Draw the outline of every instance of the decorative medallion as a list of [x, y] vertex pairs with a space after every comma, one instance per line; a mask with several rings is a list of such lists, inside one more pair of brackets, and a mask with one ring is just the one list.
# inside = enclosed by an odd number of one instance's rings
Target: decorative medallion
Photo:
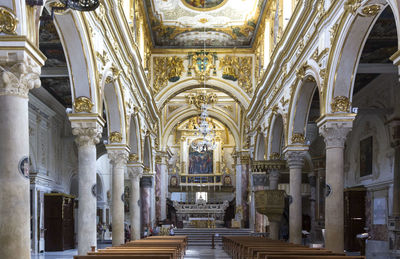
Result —
[[82, 96], [77, 98], [76, 99], [73, 104], [75, 112], [79, 112], [77, 113], [83, 112], [90, 113], [92, 110], [93, 106], [94, 106], [92, 102], [89, 98]]
[[209, 79], [211, 70], [213, 69], [213, 74], [215, 77], [216, 73], [216, 55], [217, 54], [208, 52], [200, 51], [202, 52], [190, 53], [189, 52], [189, 57], [188, 76], [192, 76], [191, 70], [193, 69], [198, 80], [201, 83]]
[[223, 6], [227, 1], [228, 0], [181, 0], [184, 5], [189, 8], [198, 11], [208, 11], [215, 10]]
[[110, 133], [110, 142], [113, 143], [121, 143], [122, 141], [122, 134], [118, 132], [114, 132]]
[[0, 6], [0, 33], [10, 34], [11, 35], [15, 35], [16, 33], [16, 29], [18, 24], [18, 20], [16, 16], [14, 14], [11, 9], [9, 9], [6, 7]]
[[91, 192], [92, 190], [92, 195], [95, 197], [97, 197], [97, 192], [96, 185], [95, 183], [92, 187]]
[[26, 178], [29, 178], [29, 158], [25, 156], [24, 156], [20, 161], [18, 165], [19, 172]]
[[329, 197], [332, 192], [331, 186], [328, 184], [326, 184], [325, 195], [327, 197]]
[[125, 200], [125, 194], [122, 194], [121, 196], [121, 200], [124, 204]]
[[336, 96], [331, 104], [331, 108], [333, 113], [340, 112], [350, 112], [350, 101], [348, 97], [344, 96]]

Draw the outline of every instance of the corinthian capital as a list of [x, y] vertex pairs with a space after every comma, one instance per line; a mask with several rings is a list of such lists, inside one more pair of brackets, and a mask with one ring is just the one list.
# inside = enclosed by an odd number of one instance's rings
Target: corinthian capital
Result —
[[95, 127], [92, 127], [88, 128], [73, 128], [72, 131], [73, 135], [77, 136], [76, 137], [75, 141], [79, 147], [89, 145], [94, 145], [98, 143], [99, 143], [101, 136], [102, 131], [101, 128]]
[[37, 63], [33, 62], [31, 58], [27, 58], [22, 62], [5, 63], [0, 63], [0, 95], [13, 95], [27, 98], [29, 90], [40, 87], [41, 83], [40, 79], [41, 67]]
[[308, 151], [302, 150], [290, 150], [285, 153], [285, 157], [287, 161], [289, 169], [290, 168], [302, 168], [304, 164], [304, 159], [307, 152]]
[[128, 170], [128, 174], [130, 178], [139, 180], [142, 177], [143, 173], [144, 170], [143, 165], [139, 164], [134, 164], [136, 165], [129, 165], [127, 168]]
[[113, 150], [108, 149], [108, 156], [111, 161], [112, 164], [116, 167], [124, 167], [126, 164], [128, 160], [129, 154], [127, 150], [125, 149], [111, 149]]
[[347, 122], [336, 121], [334, 122], [326, 123], [319, 127], [319, 133], [324, 137], [325, 145], [326, 143], [326, 148], [333, 148], [338, 147], [343, 148], [348, 134], [351, 130], [352, 129], [352, 125]]

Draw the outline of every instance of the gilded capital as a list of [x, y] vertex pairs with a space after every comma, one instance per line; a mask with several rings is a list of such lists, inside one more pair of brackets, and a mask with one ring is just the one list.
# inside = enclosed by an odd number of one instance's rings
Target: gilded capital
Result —
[[73, 105], [75, 112], [81, 113], [82, 112], [90, 113], [91, 112], [94, 105], [90, 99], [84, 96], [83, 96], [76, 98], [73, 104]]
[[28, 97], [29, 90], [40, 87], [41, 85], [40, 77], [41, 71], [41, 67], [37, 64], [30, 58], [26, 58], [26, 60], [22, 62], [15, 63], [9, 64], [11, 63], [4, 64], [0, 63], [0, 95], [13, 95], [23, 97]]
[[345, 96], [336, 96], [331, 104], [331, 109], [333, 113], [342, 112], [350, 112], [350, 106], [351, 104], [349, 98]]
[[4, 33], [6, 34], [13, 35], [17, 34], [16, 31], [18, 23], [19, 22], [16, 16], [11, 9], [8, 8], [3, 6], [0, 6], [0, 33]]
[[303, 133], [293, 133], [292, 137], [291, 139], [293, 144], [304, 144], [305, 142], [305, 137]]
[[123, 138], [121, 133], [119, 132], [112, 132], [111, 131], [110, 136], [109, 138], [111, 143], [121, 143]]

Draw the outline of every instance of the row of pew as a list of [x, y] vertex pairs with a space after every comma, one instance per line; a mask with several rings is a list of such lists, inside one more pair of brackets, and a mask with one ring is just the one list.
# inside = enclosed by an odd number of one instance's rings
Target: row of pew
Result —
[[312, 248], [276, 240], [272, 240], [268, 238], [262, 237], [249, 236], [245, 237], [241, 236], [224, 236], [222, 238], [224, 250], [234, 259], [311, 259], [365, 259], [365, 256], [347, 256], [343, 253], [334, 253], [331, 251], [321, 248]]
[[104, 249], [98, 249], [98, 251], [89, 252], [87, 255], [82, 255], [74, 256], [74, 259], [91, 259], [95, 258], [104, 259], [151, 259], [183, 259], [187, 246], [187, 236], [152, 236], [144, 239], [132, 241], [120, 246], [114, 247], [108, 247]]

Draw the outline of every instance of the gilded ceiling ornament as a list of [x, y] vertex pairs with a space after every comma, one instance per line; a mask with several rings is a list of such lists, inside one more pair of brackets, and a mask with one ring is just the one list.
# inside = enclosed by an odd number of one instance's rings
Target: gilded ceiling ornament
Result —
[[355, 14], [357, 10], [361, 5], [362, 0], [347, 0], [344, 5], [344, 9], [349, 12], [353, 14]]
[[153, 79], [154, 77], [153, 85], [153, 89], [156, 94], [163, 88], [168, 85], [168, 81], [170, 82], [174, 82], [178, 81], [184, 72], [183, 59], [179, 57], [175, 56], [169, 57], [154, 57], [153, 62], [154, 62], [153, 67]]
[[303, 133], [293, 133], [292, 137], [291, 139], [293, 144], [297, 143], [298, 144], [304, 144], [305, 142], [305, 137]]
[[189, 58], [188, 75], [191, 76], [191, 70], [193, 69], [197, 78], [197, 80], [201, 83], [208, 80], [210, 77], [210, 73], [213, 68], [214, 70], [212, 75], [216, 75], [215, 67], [216, 59], [216, 54], [214, 53], [207, 52], [201, 51], [193, 54], [194, 53], [189, 53]]
[[361, 13], [365, 16], [369, 17], [370, 16], [374, 16], [378, 14], [381, 10], [381, 6], [376, 4], [372, 4], [374, 5], [370, 5], [362, 8]]
[[351, 104], [349, 98], [345, 96], [336, 96], [331, 104], [331, 108], [333, 113], [340, 112], [350, 112], [350, 106]]
[[93, 105], [92, 101], [88, 98], [84, 96], [83, 96], [76, 98], [73, 104], [75, 112], [84, 112], [89, 113], [91, 112], [94, 105]]
[[111, 132], [110, 135], [110, 142], [113, 143], [121, 143], [122, 141], [122, 134], [119, 132]]
[[187, 102], [188, 104], [192, 104], [196, 106], [199, 110], [201, 108], [203, 104], [209, 105], [207, 104], [213, 104], [217, 102], [217, 95], [214, 93], [208, 93], [208, 95], [205, 91], [201, 91], [196, 94], [189, 94], [186, 96]]
[[252, 72], [252, 57], [237, 57], [228, 55], [220, 59], [219, 67], [222, 71], [222, 77], [227, 80], [235, 81], [238, 80], [238, 84], [241, 88], [245, 90], [246, 93], [251, 94], [253, 90], [251, 82]]
[[11, 35], [15, 35], [16, 33], [17, 26], [19, 21], [18, 20], [14, 13], [9, 9], [6, 7], [0, 6], [0, 33], [3, 33]]

